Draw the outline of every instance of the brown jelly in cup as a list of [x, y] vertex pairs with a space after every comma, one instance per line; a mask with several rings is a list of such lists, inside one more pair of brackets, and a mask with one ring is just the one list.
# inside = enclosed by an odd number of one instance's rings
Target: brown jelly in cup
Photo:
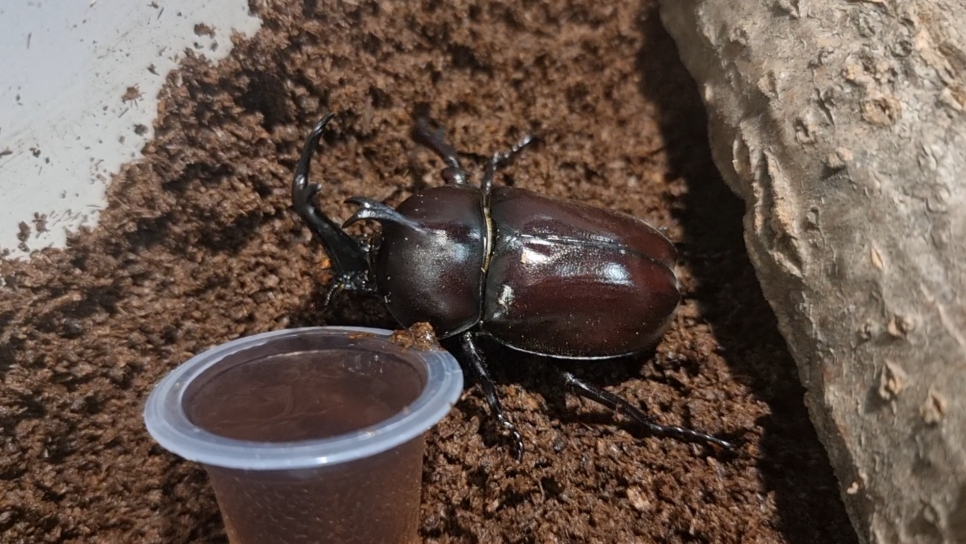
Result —
[[206, 467], [232, 544], [308, 542], [319, 543], [407, 543], [416, 542], [424, 433], [447, 413], [462, 391], [462, 374], [456, 361], [446, 351], [409, 349], [389, 341], [390, 331], [344, 327], [322, 327], [278, 331], [241, 339], [219, 346], [188, 361], [159, 383], [144, 410], [148, 430], [164, 448]]

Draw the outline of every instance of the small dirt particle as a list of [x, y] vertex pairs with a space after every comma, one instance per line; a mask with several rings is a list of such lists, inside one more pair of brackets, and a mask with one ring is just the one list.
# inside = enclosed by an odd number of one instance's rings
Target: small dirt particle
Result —
[[413, 349], [421, 351], [436, 350], [441, 349], [432, 326], [428, 323], [424, 322], [419, 322], [406, 329], [397, 330], [393, 332], [390, 338], [391, 342], [401, 346], [406, 349]]
[[138, 85], [128, 86], [122, 97], [122, 102], [131, 102], [140, 99], [142, 95]]
[[199, 36], [215, 37], [215, 29], [211, 26], [204, 23], [199, 23], [194, 25], [194, 33]]
[[626, 493], [628, 500], [635, 510], [643, 513], [649, 511], [651, 507], [650, 503], [646, 500], [640, 490], [634, 486], [627, 489]]

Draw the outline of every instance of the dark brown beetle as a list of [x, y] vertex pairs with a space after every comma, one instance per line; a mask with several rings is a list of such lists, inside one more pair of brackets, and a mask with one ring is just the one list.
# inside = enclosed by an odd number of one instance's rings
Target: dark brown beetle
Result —
[[[307, 139], [297, 166], [292, 189], [294, 208], [321, 241], [332, 263], [338, 289], [380, 293], [393, 317], [403, 326], [429, 321], [440, 339], [459, 337], [465, 361], [473, 368], [495, 419], [514, 437], [518, 455], [523, 454], [522, 436], [505, 416], [475, 339], [485, 336], [516, 350], [562, 359], [610, 359], [643, 351], [661, 337], [680, 298], [674, 267], [678, 255], [673, 244], [655, 228], [631, 216], [570, 201], [545, 197], [523, 189], [491, 186], [496, 170], [533, 141], [529, 136], [507, 152], [493, 154], [478, 187], [469, 184], [454, 148], [445, 141], [443, 130], [433, 130], [426, 119], [417, 120], [413, 138], [437, 153], [448, 166], [441, 173], [447, 184], [411, 196], [395, 208], [361, 196], [346, 200], [360, 207], [341, 227], [312, 204], [320, 185], [308, 182], [310, 163], [324, 129], [334, 114], [327, 114]], [[688, 428], [660, 425], [623, 399], [560, 369], [561, 380], [571, 391], [629, 416], [652, 433], [732, 449], [732, 443]], [[362, 220], [375, 220], [383, 227], [377, 240], [360, 242], [343, 231], [343, 227]]]

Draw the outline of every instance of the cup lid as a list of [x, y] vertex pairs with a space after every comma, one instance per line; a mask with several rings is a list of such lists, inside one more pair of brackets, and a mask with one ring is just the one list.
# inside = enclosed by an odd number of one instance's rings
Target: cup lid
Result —
[[308, 327], [275, 331], [241, 338], [215, 347], [190, 359], [166, 376], [150, 394], [144, 410], [146, 429], [162, 447], [188, 460], [226, 468], [256, 470], [283, 470], [313, 468], [339, 464], [375, 455], [412, 440], [429, 429], [447, 414], [462, 392], [463, 375], [457, 360], [446, 350], [407, 350], [399, 355], [424, 366], [426, 381], [423, 391], [406, 409], [383, 421], [367, 428], [333, 437], [293, 442], [260, 442], [232, 439], [212, 433], [191, 422], [183, 406], [189, 385], [207, 370], [232, 354], [261, 345], [297, 336], [329, 336], [345, 338], [351, 335], [372, 343], [374, 349], [397, 349], [389, 340], [392, 331], [357, 327]]

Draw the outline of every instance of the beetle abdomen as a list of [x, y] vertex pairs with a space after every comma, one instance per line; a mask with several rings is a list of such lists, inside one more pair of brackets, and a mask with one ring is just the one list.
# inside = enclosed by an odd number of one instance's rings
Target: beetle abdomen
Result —
[[395, 209], [413, 224], [384, 220], [380, 246], [375, 267], [377, 283], [386, 300], [387, 307], [395, 319], [405, 326], [420, 322], [430, 322], [439, 338], [446, 338], [472, 327], [480, 318], [486, 229], [482, 206], [482, 192], [475, 187], [447, 185], [428, 189], [407, 199]]
[[568, 358], [606, 358], [642, 351], [654, 343], [664, 331], [680, 298], [673, 266], [677, 255], [673, 245], [655, 229], [633, 217], [572, 202], [545, 197], [521, 189], [499, 188], [491, 194], [491, 212], [495, 236], [484, 292], [482, 327], [500, 342], [519, 350]]

